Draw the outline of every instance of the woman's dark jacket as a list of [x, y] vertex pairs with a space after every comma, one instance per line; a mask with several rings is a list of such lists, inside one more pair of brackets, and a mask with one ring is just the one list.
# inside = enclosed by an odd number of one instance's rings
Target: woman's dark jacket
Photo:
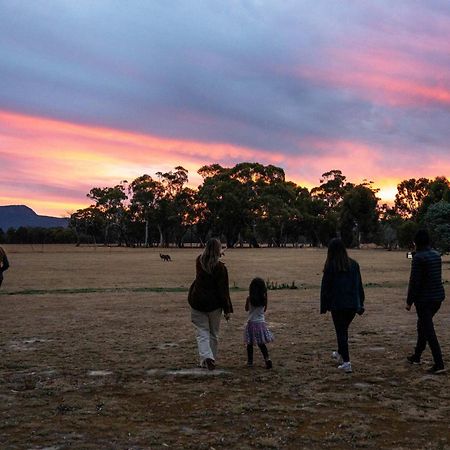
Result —
[[428, 248], [416, 252], [412, 260], [411, 271], [408, 289], [407, 304], [420, 303], [422, 304], [427, 303], [440, 302], [445, 299], [445, 292], [442, 280], [442, 260], [440, 254], [436, 251]]
[[232, 313], [233, 309], [229, 293], [229, 286], [227, 269], [223, 263], [219, 261], [216, 265], [211, 274], [205, 271], [202, 267], [200, 261], [200, 256], [196, 261], [196, 278], [189, 289], [188, 300], [191, 307], [197, 311], [208, 312], [221, 308], [225, 314]]
[[364, 309], [364, 304], [365, 296], [361, 278], [359, 264], [350, 258], [350, 266], [348, 271], [334, 271], [329, 268], [324, 270], [321, 286], [321, 296], [320, 313], [326, 313], [327, 311], [350, 310], [361, 313]]

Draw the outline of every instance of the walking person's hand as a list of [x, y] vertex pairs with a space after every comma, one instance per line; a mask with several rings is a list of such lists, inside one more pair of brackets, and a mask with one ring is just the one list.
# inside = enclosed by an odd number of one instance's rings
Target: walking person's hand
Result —
[[229, 321], [231, 316], [230, 317], [230, 313], [225, 313], [224, 316], [225, 320], [228, 321]]
[[408, 311], [412, 310], [411, 309], [411, 305], [407, 304], [406, 303], [405, 309]]

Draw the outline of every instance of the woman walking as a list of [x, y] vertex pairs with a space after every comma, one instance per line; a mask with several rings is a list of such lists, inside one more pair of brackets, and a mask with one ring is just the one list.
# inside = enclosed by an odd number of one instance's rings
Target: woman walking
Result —
[[364, 301], [365, 297], [358, 263], [349, 257], [343, 242], [339, 239], [332, 239], [329, 244], [327, 257], [324, 268], [321, 289], [321, 304], [320, 311], [322, 315], [331, 310], [331, 313], [337, 337], [338, 350], [332, 353], [332, 357], [339, 363], [338, 368], [347, 373], [352, 372], [352, 368], [349, 355], [348, 342], [348, 329], [356, 314], [362, 315], [364, 312]]
[[198, 350], [201, 366], [211, 370], [215, 369], [217, 355], [219, 330], [222, 313], [227, 321], [233, 311], [229, 294], [228, 275], [227, 268], [219, 259], [221, 255], [221, 242], [217, 239], [209, 239], [203, 252], [196, 260], [196, 277], [189, 290], [188, 301], [191, 307], [191, 319], [196, 331]]

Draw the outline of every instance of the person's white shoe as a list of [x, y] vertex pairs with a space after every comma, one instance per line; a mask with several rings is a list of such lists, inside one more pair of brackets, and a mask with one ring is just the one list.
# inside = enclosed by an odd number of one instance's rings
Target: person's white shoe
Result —
[[338, 364], [342, 364], [343, 362], [342, 356], [337, 351], [333, 351], [331, 356], [333, 360], [335, 360]]
[[351, 373], [352, 371], [352, 367], [350, 362], [343, 362], [342, 364], [338, 366], [338, 369], [342, 370], [346, 373]]

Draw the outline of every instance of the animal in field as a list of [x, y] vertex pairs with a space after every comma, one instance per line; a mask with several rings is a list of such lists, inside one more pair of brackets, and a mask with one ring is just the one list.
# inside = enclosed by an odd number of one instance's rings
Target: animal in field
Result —
[[160, 252], [160, 257], [162, 260], [167, 262], [172, 261], [170, 255], [166, 254], [161, 254]]

